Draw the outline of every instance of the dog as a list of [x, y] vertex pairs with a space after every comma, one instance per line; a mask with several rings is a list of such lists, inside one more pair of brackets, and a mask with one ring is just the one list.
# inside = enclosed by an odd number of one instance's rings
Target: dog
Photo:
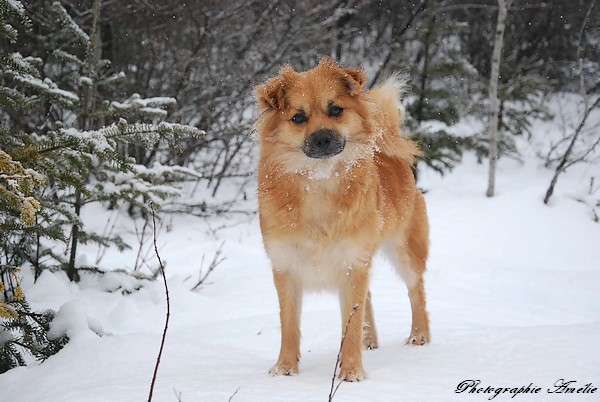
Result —
[[402, 88], [398, 76], [393, 76], [380, 86], [365, 91], [367, 78], [363, 69], [342, 68], [331, 59], [323, 59], [314, 69], [298, 73], [289, 65], [282, 67], [278, 75], [255, 88], [260, 114], [256, 124], [260, 147], [258, 171], [258, 190], [260, 225], [266, 252], [271, 261], [280, 306], [281, 346], [278, 360], [270, 370], [271, 375], [297, 375], [300, 356], [300, 318], [303, 292], [313, 290], [330, 290], [339, 292], [342, 317], [342, 340], [339, 378], [348, 381], [360, 381], [366, 377], [362, 362], [362, 348], [378, 348], [378, 342], [369, 287], [369, 272], [374, 254], [380, 247], [388, 251], [399, 275], [407, 285], [412, 311], [412, 327], [407, 343], [421, 345], [430, 342], [429, 324], [423, 278], [429, 247], [429, 226], [424, 198], [416, 186], [411, 166], [420, 152], [417, 145], [400, 134], [403, 111], [399, 98]]

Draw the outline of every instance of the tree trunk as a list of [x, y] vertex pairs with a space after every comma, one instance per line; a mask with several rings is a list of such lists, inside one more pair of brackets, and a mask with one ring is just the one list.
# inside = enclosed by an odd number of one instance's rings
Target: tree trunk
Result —
[[[92, 28], [90, 36], [90, 43], [88, 44], [86, 58], [87, 69], [86, 73], [93, 79], [97, 79], [97, 73], [98, 61], [101, 56], [101, 43], [98, 22], [101, 9], [101, 0], [94, 0], [92, 14]], [[96, 124], [94, 115], [96, 110], [96, 87], [93, 85], [85, 91], [84, 108], [82, 115], [80, 117], [80, 125], [83, 130], [91, 130]], [[72, 224], [71, 237], [71, 243], [69, 261], [66, 270], [67, 276], [71, 281], [78, 282], [80, 278], [76, 263], [78, 241], [79, 239], [79, 223]], [[75, 190], [74, 213], [79, 218], [81, 214], [81, 208], [85, 203], [81, 188], [77, 187]], [[81, 185], [84, 186], [89, 177], [85, 177]]]
[[437, 4], [433, 2], [428, 10], [427, 17], [427, 30], [424, 38], [423, 61], [423, 67], [419, 87], [420, 91], [419, 98], [416, 105], [414, 116], [418, 123], [421, 123], [426, 118], [423, 114], [423, 109], [427, 98], [426, 94], [429, 75], [430, 47], [436, 22], [435, 19], [435, 8]]
[[[78, 282], [80, 278], [76, 264], [77, 249], [79, 233], [79, 225], [75, 223], [72, 227], [71, 236], [71, 244], [69, 261], [66, 270], [67, 275], [70, 280], [74, 282]], [[78, 188], [75, 192], [75, 202], [74, 207], [76, 216], [79, 217], [80, 216], [82, 199], [81, 198], [81, 192]]]
[[498, 132], [499, 110], [498, 87], [500, 76], [500, 67], [505, 27], [508, 8], [513, 0], [498, 0], [498, 12], [496, 30], [492, 57], [489, 90], [490, 117], [489, 130], [489, 164], [488, 187], [486, 193], [487, 197], [493, 197], [495, 192], [495, 181], [496, 167], [498, 156]]

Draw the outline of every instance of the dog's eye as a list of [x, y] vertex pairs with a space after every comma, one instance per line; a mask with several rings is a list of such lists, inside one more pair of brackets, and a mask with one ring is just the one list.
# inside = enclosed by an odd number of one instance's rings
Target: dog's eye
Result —
[[343, 108], [335, 106], [330, 106], [328, 111], [328, 115], [331, 117], [338, 117], [342, 114], [343, 110]]
[[297, 113], [292, 117], [291, 121], [295, 124], [299, 125], [305, 123], [308, 119], [308, 117], [303, 113]]

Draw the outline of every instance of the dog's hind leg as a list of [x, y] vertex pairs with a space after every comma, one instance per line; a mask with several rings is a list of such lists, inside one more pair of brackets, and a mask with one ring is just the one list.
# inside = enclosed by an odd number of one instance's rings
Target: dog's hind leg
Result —
[[298, 363], [300, 356], [300, 320], [302, 297], [302, 288], [296, 279], [289, 272], [273, 270], [274, 280], [278, 295], [280, 307], [281, 335], [281, 347], [279, 357], [277, 363], [270, 369], [269, 373], [273, 375], [294, 375], [298, 373]]
[[363, 345], [365, 349], [374, 349], [378, 348], [378, 341], [373, 309], [371, 297], [371, 293], [372, 292], [368, 291], [366, 299], [365, 310], [365, 317], [363, 327]]
[[395, 252], [397, 260], [396, 266], [399, 273], [407, 286], [412, 309], [412, 323], [410, 336], [407, 340], [406, 344], [422, 345], [430, 342], [429, 320], [426, 308], [426, 297], [423, 276], [425, 272], [429, 245], [429, 230], [424, 200], [420, 192], [416, 198], [415, 210], [411, 220], [405, 241], [395, 246]]
[[427, 344], [430, 340], [429, 323], [428, 314], [426, 310], [426, 300], [423, 279], [421, 278], [413, 287], [409, 288], [409, 295], [411, 303], [412, 315], [412, 326], [410, 335], [406, 342], [407, 344], [420, 345]]

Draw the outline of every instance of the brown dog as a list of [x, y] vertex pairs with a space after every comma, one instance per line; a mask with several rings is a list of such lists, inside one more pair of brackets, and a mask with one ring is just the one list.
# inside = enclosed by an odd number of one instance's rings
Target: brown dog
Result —
[[342, 331], [348, 328], [341, 352], [340, 379], [358, 381], [365, 378], [362, 362], [362, 347], [374, 348], [378, 346], [369, 288], [369, 269], [376, 250], [384, 246], [389, 251], [399, 274], [408, 287], [412, 310], [412, 327], [408, 343], [421, 345], [429, 341], [429, 327], [423, 279], [428, 251], [428, 223], [423, 195], [416, 188], [411, 166], [419, 152], [416, 144], [400, 136], [401, 111], [398, 80], [394, 77], [371, 91], [362, 90], [367, 78], [363, 70], [341, 68], [332, 60], [322, 60], [316, 68], [300, 74], [288, 66], [283, 67], [278, 76], [257, 87], [256, 94], [262, 113], [257, 123], [261, 147], [258, 176], [259, 190], [260, 223], [266, 250], [272, 262], [275, 283], [280, 304], [281, 344], [279, 359], [269, 372], [274, 375], [292, 375], [297, 373], [300, 354], [300, 312], [304, 290], [327, 289], [339, 291], [342, 314]]

